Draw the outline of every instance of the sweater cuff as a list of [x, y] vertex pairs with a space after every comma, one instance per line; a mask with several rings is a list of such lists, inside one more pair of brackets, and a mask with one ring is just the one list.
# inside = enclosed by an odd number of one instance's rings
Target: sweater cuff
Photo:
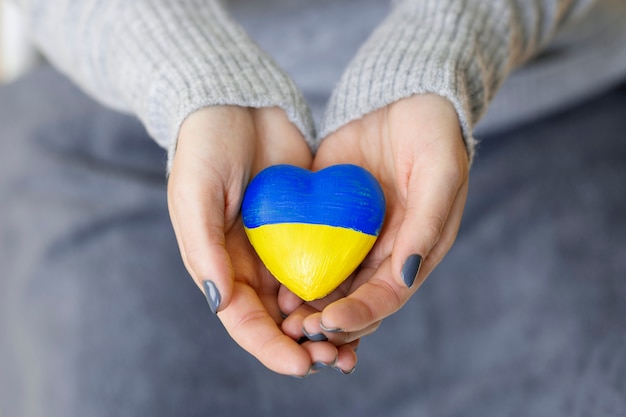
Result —
[[109, 49], [116, 47], [115, 58], [107, 71], [113, 85], [118, 87], [118, 93], [143, 122], [149, 133], [160, 145], [168, 150], [168, 173], [172, 162], [180, 125], [189, 114], [203, 107], [215, 105], [235, 105], [255, 108], [277, 106], [284, 109], [290, 121], [296, 125], [309, 145], [313, 147], [315, 135], [312, 119], [308, 107], [292, 81], [267, 54], [262, 51], [229, 16], [218, 2], [164, 1], [135, 1], [127, 3], [122, 20], [110, 34]]
[[507, 71], [507, 57], [502, 52], [503, 48], [496, 43], [501, 36], [494, 36], [495, 28], [488, 26], [493, 22], [506, 22], [506, 16], [497, 16], [506, 11], [493, 6], [481, 6], [479, 2], [473, 2], [474, 6], [470, 9], [468, 3], [455, 0], [398, 1], [387, 17], [361, 48], [347, 69], [331, 97], [321, 129], [321, 137], [325, 137], [342, 126], [371, 112], [404, 98], [423, 93], [434, 93], [449, 99], [457, 111], [470, 161], [473, 157], [476, 143], [472, 133], [474, 125], [484, 113], [488, 104]]

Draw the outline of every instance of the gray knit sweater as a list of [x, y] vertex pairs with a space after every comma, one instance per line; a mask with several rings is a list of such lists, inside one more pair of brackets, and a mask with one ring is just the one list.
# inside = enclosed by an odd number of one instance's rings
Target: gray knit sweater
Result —
[[[397, 100], [419, 93], [432, 92], [449, 98], [458, 112], [470, 157], [475, 151], [474, 129], [508, 76], [541, 52], [556, 48], [551, 56], [548, 52], [527, 72], [516, 71], [511, 92], [501, 100], [490, 123], [498, 127], [581, 97], [624, 76], [626, 65], [626, 0], [420, 0], [374, 1], [236, 0], [226, 3], [210, 0], [19, 0], [21, 6], [31, 23], [36, 40], [48, 58], [82, 87], [103, 102], [115, 108], [137, 114], [155, 140], [173, 156], [180, 124], [191, 112], [205, 106], [225, 104], [258, 107], [280, 105], [314, 150], [323, 138], [350, 121]], [[317, 66], [342, 64], [344, 74], [327, 83], [334, 87], [316, 131], [314, 119], [300, 88], [316, 84], [307, 79], [290, 71], [313, 54]], [[282, 55], [280, 65], [268, 52], [276, 44], [291, 53]], [[351, 51], [354, 34], [364, 34], [362, 46]], [[317, 76], [330, 78], [322, 69]], [[254, 42], [248, 32], [259, 38]], [[303, 37], [303, 28], [311, 29]], [[599, 66], [589, 71], [594, 62]]]

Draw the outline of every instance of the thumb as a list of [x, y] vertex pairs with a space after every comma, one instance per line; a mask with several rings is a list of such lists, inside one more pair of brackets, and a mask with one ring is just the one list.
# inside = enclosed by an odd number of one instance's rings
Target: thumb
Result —
[[250, 142], [255, 135], [248, 109], [225, 106], [212, 106], [195, 112], [186, 118], [181, 127], [168, 183], [168, 205], [172, 222], [184, 264], [195, 282], [205, 295], [212, 311], [217, 312], [227, 307], [232, 297], [234, 274], [230, 256], [226, 249], [225, 228], [230, 227], [239, 208], [239, 199], [253, 152]]
[[[427, 274], [428, 270], [432, 269], [439, 260], [428, 259], [433, 249], [438, 243], [447, 225], [451, 211], [463, 182], [463, 175], [454, 164], [428, 164], [426, 168], [414, 169], [409, 179], [404, 205], [405, 211], [392, 251], [392, 261], [393, 275], [398, 282], [406, 287], [411, 288], [417, 283], [421, 283]], [[429, 264], [426, 269], [423, 264]]]
[[234, 275], [231, 260], [225, 246], [225, 236], [224, 232], [225, 224], [225, 199], [222, 191], [208, 192], [205, 185], [196, 187], [189, 181], [178, 182], [176, 178], [170, 178], [170, 184], [168, 188], [168, 198], [172, 222], [176, 235], [184, 264], [195, 282], [205, 295], [211, 310], [215, 313], [225, 308], [230, 302], [233, 289], [233, 279]]

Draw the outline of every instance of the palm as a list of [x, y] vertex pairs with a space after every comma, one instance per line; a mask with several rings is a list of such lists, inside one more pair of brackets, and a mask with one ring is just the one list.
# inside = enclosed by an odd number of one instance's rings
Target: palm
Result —
[[[228, 231], [226, 231], [225, 240], [225, 245], [231, 259], [235, 283], [233, 291], [233, 298], [242, 297], [248, 297], [256, 295], [264, 309], [278, 326], [282, 320], [279, 307], [277, 301], [277, 297], [279, 289], [279, 284], [262, 263], [251, 245], [245, 233], [243, 223], [239, 214]], [[257, 314], [263, 313], [258, 311]]]
[[254, 109], [213, 107], [201, 110], [188, 118], [181, 130], [177, 151], [171, 173], [168, 194], [171, 217], [184, 261], [190, 273], [201, 289], [205, 282], [214, 285], [209, 302], [234, 340], [268, 367], [276, 372], [297, 375], [305, 375], [313, 362], [335, 363], [349, 369], [354, 363], [350, 353], [329, 343], [315, 344], [309, 343], [299, 344], [279, 328], [282, 319], [278, 305], [279, 285], [262, 264], [250, 245], [244, 230], [240, 213], [240, 207], [245, 187], [254, 174], [268, 166], [283, 163], [310, 168], [312, 157], [308, 147], [280, 109]]
[[[346, 125], [325, 139], [314, 158], [313, 169], [318, 170], [330, 165], [347, 163], [359, 165], [371, 172], [380, 182], [386, 197], [386, 213], [385, 222], [377, 242], [358, 270], [326, 298], [297, 308], [304, 312], [295, 316], [302, 318], [283, 326], [294, 330], [302, 327], [310, 334], [326, 329], [341, 329], [341, 332], [324, 332], [335, 344], [348, 343], [374, 331], [383, 319], [400, 308], [449, 249], [456, 236], [466, 195], [468, 162], [456, 114], [450, 103], [440, 97], [428, 96], [415, 96], [378, 110]], [[400, 273], [405, 259], [414, 252], [426, 256], [415, 286], [405, 284]], [[283, 297], [281, 305], [295, 304], [288, 297]]]
[[392, 155], [391, 142], [385, 127], [388, 123], [385, 111], [380, 111], [350, 124], [327, 138], [320, 147], [313, 164], [313, 169], [317, 171], [325, 167], [337, 164], [354, 164], [365, 168], [377, 178], [384, 192], [386, 204], [386, 208], [384, 224], [377, 242], [361, 265], [362, 273], [351, 276], [340, 289], [349, 293], [358, 286], [368, 270], [378, 267], [382, 261], [390, 256], [395, 236], [404, 217], [406, 201], [401, 197], [407, 193], [402, 183], [403, 178], [398, 178], [398, 172], [395, 159]]
[[[330, 304], [347, 296], [370, 280], [378, 268], [385, 260], [390, 258], [392, 246], [405, 213], [405, 202], [401, 197], [400, 189], [401, 185], [396, 177], [395, 161], [391, 154], [387, 134], [384, 128], [387, 124], [385, 111], [381, 111], [370, 115], [365, 119], [361, 119], [351, 123], [327, 138], [322, 144], [316, 154], [312, 170], [317, 171], [326, 167], [339, 164], [353, 164], [365, 168], [375, 176], [381, 185], [385, 196], [386, 204], [385, 220], [381, 233], [374, 246], [357, 271], [349, 277], [332, 293], [325, 298], [308, 303], [315, 311], [321, 311]], [[341, 339], [342, 342], [350, 342], [359, 338], [359, 336], [377, 327], [378, 323], [374, 323], [364, 332], [355, 332]], [[293, 301], [285, 297], [285, 304], [293, 304]], [[293, 326], [295, 330], [301, 328], [300, 324]]]

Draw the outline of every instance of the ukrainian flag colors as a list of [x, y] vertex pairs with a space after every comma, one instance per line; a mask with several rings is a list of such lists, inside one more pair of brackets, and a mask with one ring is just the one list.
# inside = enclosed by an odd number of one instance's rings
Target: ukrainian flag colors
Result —
[[304, 169], [287, 165], [276, 165], [268, 168], [257, 175], [248, 186], [242, 205], [242, 214], [245, 230], [252, 245], [267, 268], [279, 281], [304, 300], [309, 301], [323, 297], [331, 292], [357, 268], [374, 244], [382, 226], [385, 208], [384, 195], [376, 179], [364, 169], [353, 165], [335, 165], [314, 173]]

